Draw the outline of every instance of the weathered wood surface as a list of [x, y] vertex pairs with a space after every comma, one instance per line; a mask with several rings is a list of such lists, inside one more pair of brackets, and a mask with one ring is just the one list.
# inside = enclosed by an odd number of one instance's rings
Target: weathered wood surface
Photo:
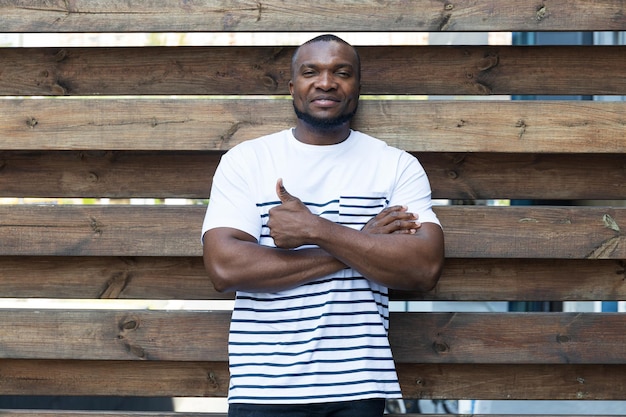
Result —
[[606, 207], [532, 207], [483, 207], [464, 207], [460, 210], [444, 207], [436, 208], [446, 229], [446, 255], [454, 257], [558, 258], [573, 259], [623, 259], [626, 254], [625, 236], [621, 233], [625, 219], [626, 211], [620, 208]]
[[[0, 256], [0, 293], [9, 298], [45, 298], [106, 300], [113, 299], [184, 300], [229, 300], [234, 298], [233, 293], [219, 293], [214, 290], [205, 271], [201, 257], [92, 257]], [[601, 268], [607, 271], [612, 268]]]
[[492, 364], [403, 364], [399, 369], [399, 377], [405, 398], [458, 399], [513, 400], [621, 400], [626, 386], [626, 367], [622, 365], [554, 365], [506, 364], [502, 365]]
[[[201, 256], [200, 230], [205, 211], [205, 206], [44, 206], [24, 205], [20, 206], [0, 206], [0, 255], [105, 256]], [[621, 231], [626, 223], [626, 207], [546, 207], [534, 206], [522, 207], [438, 206], [434, 207], [446, 229], [446, 256], [454, 258], [553, 258], [578, 259], [626, 259], [626, 238]]]
[[[159, 152], [137, 151], [0, 151], [0, 197], [24, 197], [83, 198], [102, 197], [124, 199], [133, 197], [144, 198], [182, 198], [205, 199], [209, 197], [212, 178], [222, 153], [209, 151], [167, 151]], [[428, 174], [435, 199], [533, 199], [570, 200], [606, 199], [621, 200], [626, 196], [626, 173], [623, 154], [517, 154], [476, 152], [468, 153], [437, 153], [415, 152]]]
[[180, 207], [170, 206], [86, 206], [26, 205], [24, 206], [0, 206], [0, 235], [2, 255], [42, 255], [63, 256], [84, 255], [113, 256], [201, 256], [200, 233], [205, 207], [199, 206]]
[[[0, 150], [93, 150], [224, 151], [241, 142], [291, 127], [295, 122], [291, 100], [255, 99], [104, 99], [0, 100]], [[396, 147], [417, 152], [560, 153], [623, 153], [626, 149], [625, 103], [581, 101], [474, 101], [368, 100], [362, 99], [353, 128], [379, 138]]]
[[[403, 313], [393, 314], [389, 334], [395, 360], [400, 363], [527, 364], [623, 364], [626, 338], [622, 329], [626, 322], [626, 315], [618, 313], [427, 313]], [[412, 330], [419, 327], [419, 331]]]
[[214, 172], [222, 154], [217, 152], [197, 151], [136, 152], [130, 151], [94, 151], [0, 151], [0, 196], [11, 197], [94, 198], [185, 198], [208, 199]]
[[0, 388], [0, 395], [23, 395], [27, 394], [48, 395], [97, 395], [120, 396], [193, 397], [223, 397], [227, 395], [229, 375], [227, 362], [159, 361], [76, 360], [0, 359], [2, 370], [2, 384]]
[[[391, 313], [390, 337], [395, 360], [399, 363], [570, 364], [624, 364], [623, 349], [626, 338], [623, 329], [626, 324], [626, 316], [617, 313]], [[227, 361], [227, 340], [230, 311], [154, 311], [2, 309], [0, 313], [2, 325], [0, 359], [146, 360], [159, 361]], [[420, 328], [419, 332], [410, 330]]]
[[101, 310], [57, 309], [1, 309], [0, 314], [0, 346], [0, 358], [37, 359], [118, 360], [191, 361], [227, 361], [227, 339], [231, 311], [196, 312], [192, 311]]
[[[231, 95], [265, 95], [288, 94], [289, 68], [293, 47], [229, 47], [26, 48], [0, 48], [0, 60], [3, 64], [3, 74], [0, 80], [0, 95], [41, 95], [45, 96], [84, 95]], [[626, 46], [369, 46], [359, 48], [363, 63], [362, 94], [413, 95], [458, 95], [549, 94], [578, 95], [603, 94], [626, 94], [626, 82], [623, 73], [626, 62]]]
[[284, 1], [268, 0], [263, 2], [226, 0], [218, 1], [197, 1], [186, 3], [170, 0], [155, 1], [130, 5], [124, 1], [81, 0], [69, 2], [57, 1], [29, 1], [5, 0], [0, 3], [0, 9], [4, 22], [3, 30], [10, 32], [106, 32], [129, 31], [162, 32], [191, 31], [338, 31], [477, 31], [606, 30], [624, 30], [626, 23], [622, 1], [612, 0], [588, 2], [583, 0], [556, 0], [540, 3], [531, 0], [467, 1], [453, 3], [423, 0], [407, 2], [396, 0], [382, 2], [371, 0], [365, 1], [353, 0], [338, 2], [328, 0], [306, 3], [295, 0]]
[[441, 278], [435, 289], [426, 293], [420, 293], [392, 291], [392, 298], [396, 300], [494, 301], [532, 301], [623, 300], [626, 292], [626, 268], [624, 262], [620, 260], [517, 259], [462, 259], [448, 258]]
[[[290, 47], [0, 48], [0, 96], [75, 96], [42, 100], [0, 99], [0, 196], [206, 198], [219, 155], [236, 144], [294, 124], [290, 100], [275, 99], [288, 93]], [[429, 173], [436, 198], [617, 199], [626, 197], [624, 103], [382, 100], [369, 97], [363, 100], [354, 127], [418, 155]], [[392, 313], [390, 334], [406, 398], [621, 400], [626, 390], [624, 351], [626, 316], [608, 313]], [[0, 395], [226, 396], [227, 392], [226, 342], [229, 311], [0, 309]], [[215, 293], [202, 267], [199, 234], [205, 207], [132, 206], [0, 206], [0, 292], [5, 297], [172, 300], [232, 300], [232, 295]], [[626, 30], [623, 1], [550, 0], [540, 4], [526, 0], [446, 2], [356, 1], [307, 3], [292, 0], [175, 2], [170, 0], [133, 4], [117, 1], [0, 1], [3, 32], [338, 31], [497, 31]], [[448, 259], [442, 280], [427, 294], [392, 291], [393, 300], [503, 301], [625, 300], [626, 241], [623, 234], [626, 209], [606, 207], [436, 207], [445, 228]], [[493, 95], [526, 94], [557, 95], [626, 94], [626, 47], [405, 46], [361, 46], [364, 68], [364, 95]], [[104, 415], [108, 413], [2, 410], [0, 414], [13, 416]], [[208, 99], [205, 95], [240, 95], [272, 95], [271, 99]], [[172, 413], [121, 413], [117, 416], [173, 417]], [[145, 95], [151, 97], [99, 99], [99, 95]], [[155, 95], [189, 96], [180, 100]]]
[[[186, 396], [204, 396], [223, 397], [227, 395], [229, 373], [226, 362], [117, 361], [13, 360], [3, 358], [0, 362], [3, 370], [0, 391], [1, 395], [18, 395], [26, 393], [37, 393], [41, 395], [77, 395]], [[626, 365], [599, 365], [551, 364], [547, 365], [479, 364], [402, 364], [398, 369], [400, 382], [406, 398], [441, 399], [506, 399], [621, 400], [626, 384]], [[98, 378], [92, 376], [97, 372]]]
[[[109, 299], [186, 300], [231, 300], [235, 297], [231, 293], [217, 293], [208, 279], [200, 257], [37, 257], [1, 256], [0, 261], [0, 293], [9, 298], [48, 298], [105, 300]], [[623, 260], [500, 259], [464, 259], [448, 258], [441, 279], [434, 290], [426, 293], [398, 291], [391, 291], [392, 300], [479, 301], [571, 301], [621, 300], [626, 299], [626, 268]]]

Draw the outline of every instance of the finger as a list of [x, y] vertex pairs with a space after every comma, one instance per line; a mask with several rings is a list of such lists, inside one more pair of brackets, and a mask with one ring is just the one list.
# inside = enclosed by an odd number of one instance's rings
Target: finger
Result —
[[378, 216], [375, 217], [377, 222], [381, 224], [387, 224], [399, 222], [413, 222], [417, 220], [417, 216], [411, 212], [407, 212], [405, 207], [401, 206], [397, 206], [400, 208], [389, 209], [391, 210], [381, 212]]
[[291, 195], [286, 189], [283, 184], [283, 182], [282, 178], [277, 179], [276, 187], [276, 191], [277, 195], [282, 203], [285, 203], [289, 201], [296, 200], [296, 198]]
[[397, 205], [395, 206], [390, 206], [383, 209], [379, 214], [380, 215], [385, 215], [394, 212], [405, 212], [409, 208], [406, 206], [401, 205]]

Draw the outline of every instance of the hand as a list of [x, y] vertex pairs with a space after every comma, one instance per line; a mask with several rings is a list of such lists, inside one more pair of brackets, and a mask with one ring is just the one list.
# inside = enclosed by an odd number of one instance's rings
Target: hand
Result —
[[368, 222], [361, 230], [371, 234], [414, 234], [421, 225], [417, 220], [417, 216], [414, 214], [407, 211], [407, 206], [392, 206], [386, 208]]
[[282, 204], [279, 205], [269, 210], [269, 217], [267, 225], [270, 230], [270, 235], [274, 240], [275, 245], [280, 248], [287, 249], [292, 249], [307, 244], [308, 231], [317, 216], [313, 215], [300, 199], [290, 194], [283, 185], [282, 179], [278, 179], [276, 185], [276, 192]]

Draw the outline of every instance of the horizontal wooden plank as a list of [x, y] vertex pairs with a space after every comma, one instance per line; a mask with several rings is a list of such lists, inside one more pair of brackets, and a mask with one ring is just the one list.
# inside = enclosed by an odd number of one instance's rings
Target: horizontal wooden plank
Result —
[[99, 300], [115, 299], [124, 300], [134, 299], [157, 300], [230, 300], [234, 298], [233, 293], [220, 293], [215, 291], [204, 268], [201, 257], [50, 257], [0, 256], [0, 292], [4, 297], [13, 298], [90, 299]]
[[626, 270], [624, 262], [619, 260], [571, 260], [549, 259], [463, 259], [447, 258], [445, 264], [443, 273], [436, 287], [430, 292], [420, 293], [392, 291], [392, 299], [397, 300], [471, 301], [574, 301], [621, 300], [626, 299]]
[[[11, 298], [108, 299], [131, 300], [136, 299], [157, 300], [233, 300], [233, 293], [217, 293], [209, 281], [200, 257], [77, 257], [1, 256], [0, 261], [0, 295]], [[399, 301], [422, 300], [447, 301], [573, 301], [626, 300], [625, 264], [620, 260], [497, 259], [464, 259], [448, 258], [442, 276], [435, 289], [427, 293], [398, 291], [392, 291], [391, 298]]]
[[[391, 313], [390, 340], [396, 361], [400, 363], [570, 364], [626, 364], [623, 349], [626, 337], [623, 332], [626, 316], [619, 313]], [[3, 324], [0, 338], [2, 359], [48, 359], [170, 361], [196, 362], [209, 360], [218, 362], [227, 361], [227, 339], [230, 311], [225, 311], [79, 310], [1, 309], [0, 316]]]
[[0, 388], [0, 395], [40, 395], [49, 396], [66, 395], [85, 396], [89, 395], [124, 396], [191, 397], [223, 397], [227, 395], [229, 382], [228, 362], [220, 362], [142, 361], [106, 360], [102, 361], [84, 360], [52, 360], [0, 359], [0, 365], [3, 370]]
[[[125, 206], [17, 205], [13, 206], [0, 206], [0, 255], [75, 256], [201, 256], [200, 232], [205, 210], [205, 206]], [[626, 259], [626, 238], [621, 231], [626, 220], [626, 207], [546, 207], [538, 206], [496, 207], [472, 206], [437, 206], [436, 210], [444, 227], [446, 238], [446, 256], [453, 258], [511, 258]]]
[[139, 152], [129, 151], [97, 151], [0, 151], [0, 178], [3, 186], [0, 192], [0, 197], [46, 197], [55, 199], [72, 198], [113, 198], [117, 199], [140, 198], [185, 198], [208, 199], [214, 173], [221, 157], [221, 153], [204, 151]]
[[[0, 100], [0, 150], [87, 150], [99, 152], [105, 150], [224, 151], [241, 142], [294, 126], [295, 120], [291, 100], [257, 99], [93, 99], [28, 99]], [[415, 152], [575, 153], [624, 153], [626, 132], [624, 117], [626, 102], [564, 101], [477, 101], [377, 100], [362, 99], [353, 127], [405, 150]]]
[[[57, 199], [102, 197], [119, 199], [136, 198], [180, 198], [205, 199], [209, 197], [212, 178], [222, 153], [208, 151], [0, 151], [0, 197], [44, 197]], [[623, 154], [518, 154], [474, 152], [468, 153], [436, 153], [417, 152], [416, 155], [428, 174], [435, 199], [471, 200], [492, 199], [609, 200], [623, 200], [626, 195], [626, 173]]]
[[[398, 364], [398, 373], [404, 397], [408, 399], [481, 399], [506, 400], [524, 399], [535, 400], [623, 400], [626, 383], [626, 365], [564, 365], [430, 364]], [[0, 363], [3, 369], [1, 395], [75, 395], [223, 397], [227, 395], [229, 376], [227, 362], [112, 361], [71, 361], [3, 359]]]
[[21, 255], [84, 256], [89, 255], [108, 256], [201, 256], [201, 242], [200, 238], [202, 222], [206, 208], [202, 206], [101, 206], [25, 205], [23, 206], [0, 206], [0, 236], [3, 243], [1, 255]]
[[459, 211], [449, 207], [437, 207], [446, 235], [446, 254], [452, 257], [487, 258], [485, 257], [595, 259], [623, 259], [626, 254], [626, 246], [620, 226], [624, 224], [626, 212], [623, 208], [601, 207], [540, 207], [536, 206], [522, 207], [466, 207]]
[[496, 400], [623, 400], [626, 387], [626, 367], [622, 365], [525, 365], [509, 364], [402, 364], [397, 368], [404, 398], [441, 399]]
[[626, 316], [619, 313], [553, 313], [398, 313], [392, 316], [389, 335], [395, 359], [400, 363], [471, 363], [494, 364], [625, 364], [623, 349], [626, 337], [623, 332]]
[[3, 31], [14, 32], [171, 32], [218, 31], [336, 31], [338, 27], [348, 31], [467, 31], [624, 30], [626, 24], [622, 2], [614, 0], [587, 2], [583, 0], [557, 0], [539, 4], [530, 0], [473, 1], [454, 3], [442, 3], [423, 0], [410, 2], [396, 1], [379, 2], [372, 0], [363, 1], [353, 0], [338, 3], [328, 0], [306, 3], [293, 0], [286, 1], [270, 0], [260, 3], [252, 1], [196, 1], [191, 4], [169, 0], [132, 4], [120, 0], [112, 1], [83, 0], [70, 2], [6, 1], [0, 2], [0, 11], [4, 19]]
[[99, 310], [23, 309], [1, 309], [0, 314], [1, 325], [0, 344], [4, 348], [0, 352], [0, 358], [37, 359], [118, 360], [191, 361], [227, 361], [227, 336], [231, 311], [199, 312], [195, 311]]
[[[145, 257], [134, 258], [46, 257], [6, 257], [0, 257], [0, 292], [6, 297], [28, 298], [129, 299], [149, 299], [228, 300], [233, 298], [233, 294], [216, 292], [208, 280], [201, 258], [167, 258]], [[626, 289], [623, 283], [624, 267], [623, 262], [610, 260], [478, 259], [448, 259], [442, 277], [434, 290], [426, 293], [399, 291], [391, 292], [394, 300], [498, 301], [507, 300], [535, 301], [618, 300], [625, 298]]]
[[553, 201], [564, 200], [561, 204], [578, 204], [576, 200], [623, 200], [626, 195], [626, 172], [623, 154], [532, 154], [488, 153], [484, 152], [458, 153], [420, 153], [415, 153], [428, 174], [434, 198], [441, 199], [482, 200], [480, 199], [543, 200]]
[[[0, 48], [0, 59], [3, 63], [3, 73], [0, 79], [0, 95], [19, 96], [154, 95], [287, 95], [290, 76], [290, 62], [294, 47], [229, 47], [220, 47], [18, 48]], [[562, 95], [626, 95], [624, 71], [626, 67], [626, 46], [361, 46], [359, 50], [362, 62], [362, 94], [387, 95], [498, 95], [517, 94]]]

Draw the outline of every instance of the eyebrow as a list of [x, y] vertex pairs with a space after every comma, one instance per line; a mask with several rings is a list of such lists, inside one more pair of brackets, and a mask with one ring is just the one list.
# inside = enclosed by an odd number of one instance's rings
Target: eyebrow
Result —
[[[347, 63], [342, 63], [334, 66], [333, 69], [336, 70], [342, 68], [347, 68], [353, 71], [355, 71], [355, 67], [353, 64]], [[314, 63], [309, 63], [305, 62], [300, 65], [299, 70], [301, 70], [304, 68], [309, 68], [318, 69], [321, 65]]]

